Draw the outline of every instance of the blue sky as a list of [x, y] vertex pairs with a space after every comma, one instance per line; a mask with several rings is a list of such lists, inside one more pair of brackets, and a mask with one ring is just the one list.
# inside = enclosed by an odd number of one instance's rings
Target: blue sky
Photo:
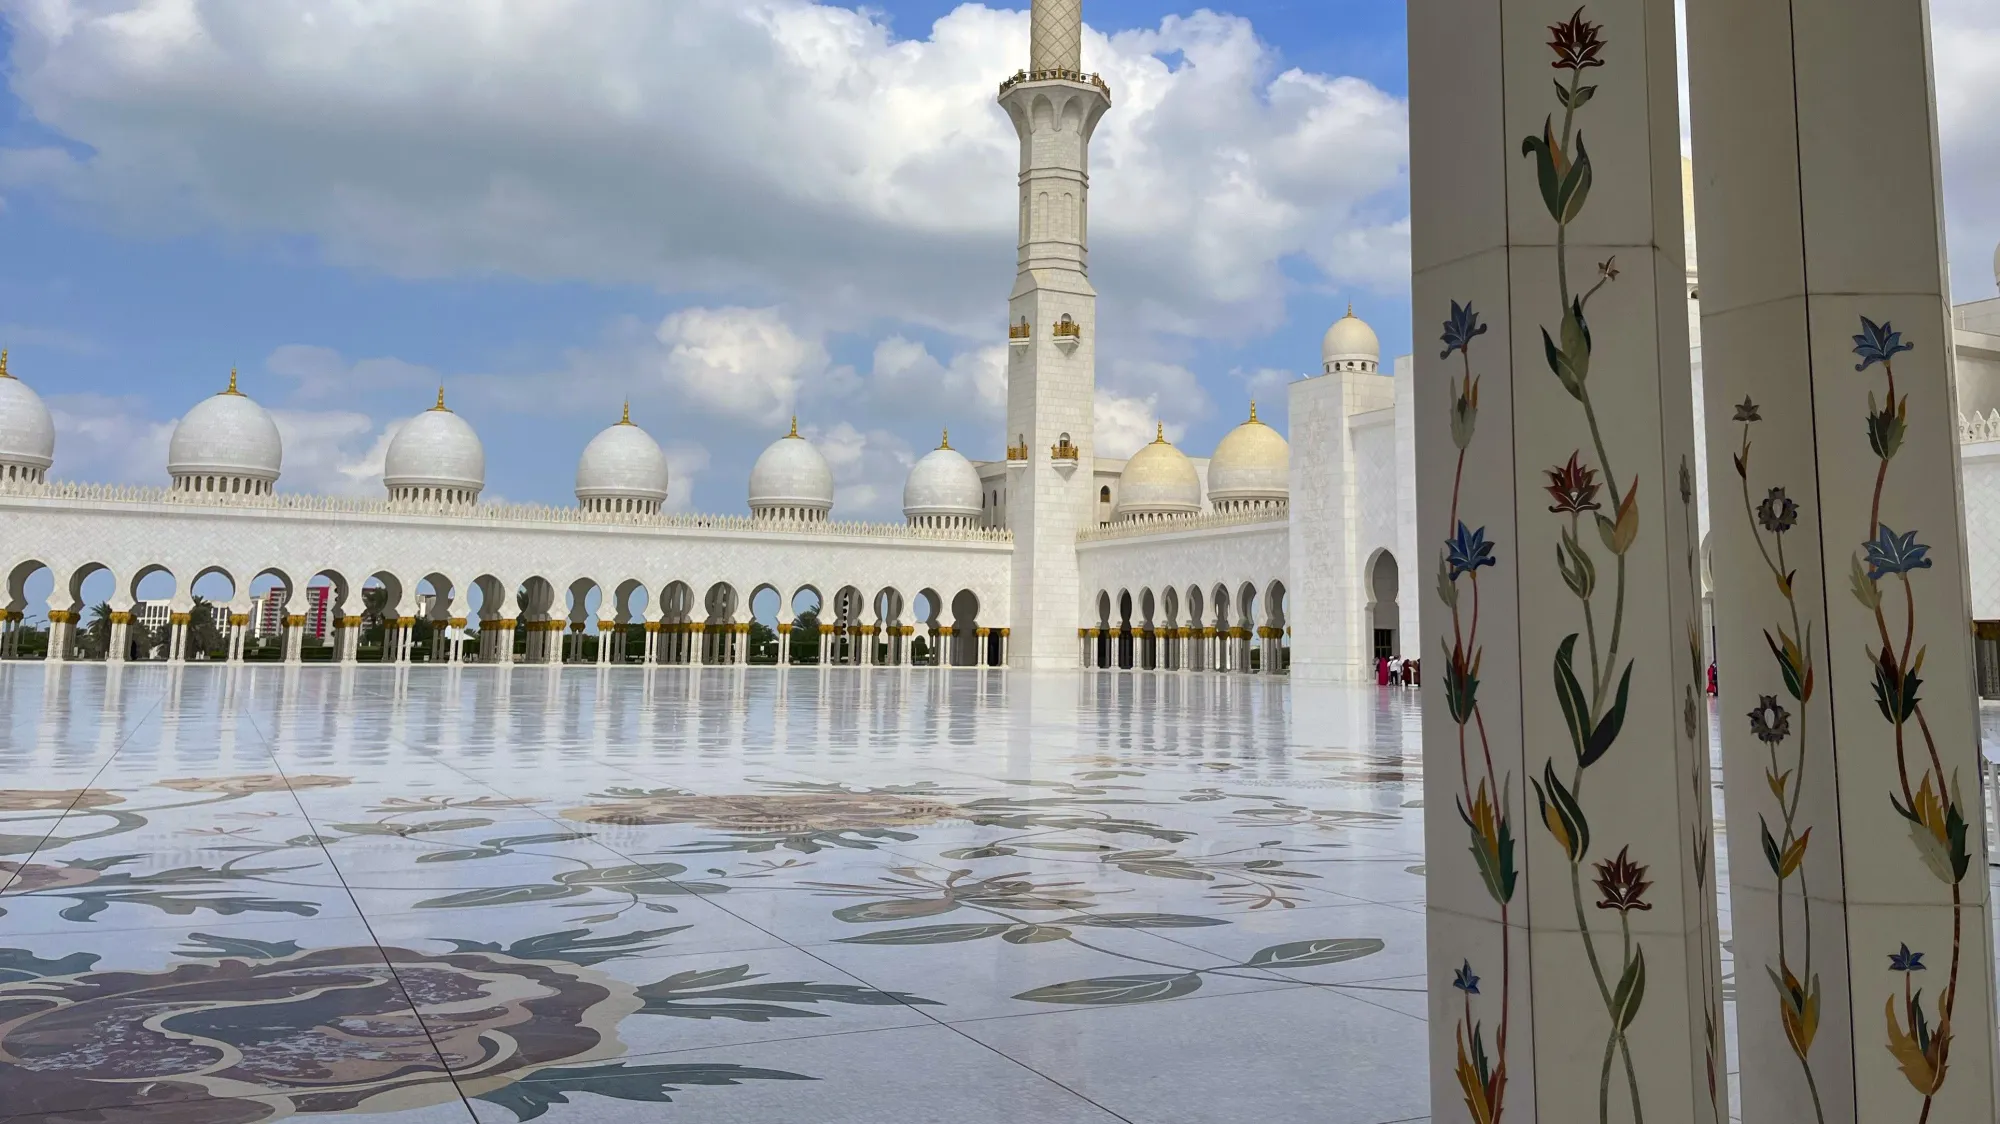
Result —
[[[910, 289], [893, 297], [820, 299], [824, 283], [787, 289], [785, 246], [761, 247], [743, 271], [724, 260], [544, 265], [531, 228], [508, 232], [500, 249], [480, 246], [481, 232], [410, 261], [380, 230], [357, 235], [288, 181], [271, 131], [303, 149], [352, 149], [327, 175], [357, 178], [378, 209], [404, 206], [423, 184], [369, 182], [374, 170], [432, 139], [422, 127], [371, 148], [354, 137], [383, 119], [347, 109], [366, 68], [304, 97], [273, 75], [289, 47], [281, 31], [206, 23], [215, 56], [188, 51], [184, 67], [241, 71], [240, 82], [144, 73], [133, 44], [105, 34], [96, 45], [53, 37], [18, 3], [0, 3], [9, 82], [0, 96], [0, 253], [0, 334], [17, 372], [50, 399], [62, 423], [58, 476], [164, 482], [158, 448], [172, 419], [241, 366], [245, 390], [292, 421], [283, 489], [373, 491], [364, 460], [386, 426], [426, 405], [439, 379], [489, 445], [489, 493], [508, 499], [568, 503], [575, 454], [630, 393], [636, 418], [674, 453], [679, 501], [706, 510], [740, 510], [747, 467], [787, 410], [716, 412], [657, 373], [660, 325], [679, 311], [770, 308], [825, 360], [805, 360], [791, 389], [809, 432], [846, 424], [841, 515], [896, 519], [901, 464], [930, 446], [945, 423], [973, 455], [997, 455], [1003, 437], [991, 417], [941, 401], [934, 410], [865, 388], [885, 338], [919, 344], [938, 367], [976, 366], [978, 294], [998, 326], [1012, 272], [1010, 207], [993, 216], [973, 254], [948, 217], [935, 244], [963, 297], [926, 309], [922, 249], [911, 251]], [[1101, 378], [1122, 388], [1134, 412], [1160, 415], [1197, 455], [1237, 421], [1253, 388], [1270, 402], [1280, 373], [1312, 369], [1319, 335], [1351, 300], [1394, 353], [1408, 349], [1406, 286], [1394, 254], [1358, 254], [1353, 277], [1337, 277], [1281, 238], [1243, 260], [1276, 280], [1246, 302], [1220, 277], [1163, 296], [1117, 289], [1118, 280], [1154, 271], [1120, 249], [1153, 241], [1170, 264], [1186, 225], [1133, 221], [1095, 246], [1096, 279], [1105, 296]], [[1238, 115], [1268, 115], [1272, 80], [1294, 67], [1316, 78], [1358, 77], [1399, 111], [1403, 79], [1402, 5], [1354, 0], [1308, 4], [1248, 0], [1226, 8], [1262, 51], [1211, 65], [1168, 43], [1151, 52], [1165, 70], [1207, 70], [1251, 102]], [[1112, 192], [1151, 192], [1144, 178], [1212, 162], [1214, 150], [1155, 137], [1142, 169], [1122, 173], [1100, 154], [1092, 225], [1114, 230]], [[1399, 150], [1376, 139], [1364, 148], [1369, 173], [1333, 202], [1364, 201], [1368, 215], [1325, 227], [1390, 226], [1406, 212]], [[1085, 13], [1093, 31], [1159, 33], [1165, 20], [1197, 9], [1141, 0], [1090, 0]], [[927, 43], [956, 6], [926, 1], [873, 6], [848, 19], [885, 24], [896, 41]], [[1288, 159], [1338, 160], [1338, 129], [1328, 139], [1290, 138]], [[411, 204], [398, 221], [426, 224], [455, 204], [449, 188]], [[502, 132], [492, 168], [466, 167], [482, 150], [452, 154], [466, 183], [490, 177], [510, 159]], [[619, 239], [647, 236], [643, 204], [612, 226]], [[504, 80], [509, 64], [457, 56], [437, 67], [475, 65]], [[674, 190], [704, 190], [681, 182], [659, 189], [662, 213], [677, 211]], [[802, 206], [808, 219], [839, 223], [840, 207]], [[1012, 66], [1025, 61], [1025, 35], [999, 49]], [[1285, 205], [1312, 207], [1316, 195], [1295, 185]], [[261, 121], [242, 102], [285, 103]], [[769, 65], [748, 42], [739, 68]], [[681, 102], [664, 98], [642, 112], [679, 113]], [[1156, 328], [1120, 299], [1148, 302]], [[587, 210], [588, 187], [557, 205]], [[419, 71], [433, 62], [417, 49], [402, 61]], [[1008, 71], [993, 64], [974, 77], [993, 84]], [[588, 107], [563, 124], [589, 128]], [[1005, 121], [984, 97], [989, 128]], [[580, 236], [554, 223], [550, 241]]]

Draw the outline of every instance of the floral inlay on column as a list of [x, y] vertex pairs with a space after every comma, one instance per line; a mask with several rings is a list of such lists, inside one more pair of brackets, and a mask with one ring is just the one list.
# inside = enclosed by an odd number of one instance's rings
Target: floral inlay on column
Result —
[[[1551, 756], [1537, 781], [1532, 778], [1543, 823], [1568, 860], [1571, 895], [1580, 942], [1604, 1010], [1605, 1034], [1599, 1078], [1599, 1120], [1608, 1121], [1614, 1061], [1621, 1066], [1634, 1122], [1643, 1122], [1643, 1095], [1627, 1033], [1642, 1008], [1646, 985], [1646, 953], [1631, 931], [1631, 912], [1650, 909], [1646, 864], [1633, 857], [1626, 843], [1612, 860], [1592, 862], [1585, 772], [1611, 752], [1623, 730], [1635, 660], [1624, 656], [1624, 626], [1629, 584], [1627, 557], [1640, 535], [1637, 475], [1620, 483], [1589, 386], [1593, 345], [1587, 312], [1590, 301], [1619, 274], [1614, 257], [1597, 264], [1595, 282], [1579, 293], [1571, 283], [1567, 233], [1588, 202], [1593, 180], [1591, 160], [1577, 119], [1598, 89], [1583, 82], [1584, 71], [1605, 65], [1602, 27], [1584, 19], [1580, 7], [1568, 21], [1549, 27], [1554, 70], [1568, 73], [1553, 83], [1563, 122], [1546, 117], [1542, 132], [1524, 139], [1521, 152], [1534, 160], [1541, 197], [1556, 227], [1554, 251], [1561, 322], [1555, 334], [1543, 327], [1544, 358], [1565, 391], [1580, 405], [1596, 464], [1584, 460], [1581, 447], [1549, 472], [1550, 512], [1561, 520], [1555, 550], [1563, 585], [1576, 597], [1580, 629], [1570, 632], [1553, 652], [1553, 684], [1570, 738], [1571, 758], [1560, 768]], [[1582, 885], [1586, 862], [1595, 873], [1598, 910], [1617, 913], [1616, 935], [1595, 930]], [[1597, 544], [1588, 544], [1581, 528], [1586, 513], [1595, 527]], [[1609, 606], [1599, 583], [1604, 569], [1611, 571]]]
[[[1963, 945], [1964, 914], [1963, 883], [1971, 861], [1958, 775], [1947, 777], [1919, 695], [1926, 648], [1916, 643], [1916, 603], [1911, 574], [1933, 564], [1915, 529], [1899, 533], [1884, 521], [1883, 495], [1890, 466], [1905, 437], [1909, 395], [1897, 396], [1893, 357], [1914, 348], [1886, 321], [1879, 325], [1863, 315], [1853, 346], [1859, 372], [1880, 364], [1887, 385], [1880, 405], [1870, 391], [1867, 438], [1879, 462], [1870, 510], [1870, 536], [1851, 560], [1851, 592], [1873, 614], [1880, 645], [1869, 649], [1877, 707], [1892, 729], [1899, 790], [1889, 795], [1893, 808], [1909, 824], [1909, 837], [1926, 869], [1949, 889], [1952, 911], [1950, 960], [1934, 1023], [1925, 1011], [1922, 989], [1912, 987], [1913, 973], [1925, 970], [1923, 950], [1912, 952], [1906, 943], [1890, 956], [1890, 969], [1903, 975], [1900, 1014], [1894, 994], [1885, 1001], [1887, 1046], [1910, 1084], [1923, 1098], [1918, 1121], [1928, 1121], [1933, 1098], [1945, 1083]], [[1900, 614], [1902, 629], [1892, 629], [1891, 616]], [[1918, 782], [1911, 788], [1913, 757]], [[1895, 579], [1886, 595], [1884, 581]]]
[[[1809, 902], [1806, 859], [1812, 828], [1801, 825], [1799, 810], [1809, 763], [1809, 706], [1816, 684], [1813, 623], [1801, 616], [1795, 583], [1797, 574], [1786, 558], [1785, 536], [1800, 523], [1800, 507], [1783, 486], [1768, 487], [1761, 501], [1753, 501], [1749, 480], [1752, 426], [1761, 421], [1761, 408], [1748, 396], [1734, 411], [1734, 421], [1742, 425], [1741, 447], [1734, 455], [1745, 519], [1767, 570], [1786, 604], [1790, 630], [1781, 622], [1763, 632], [1785, 692], [1799, 708], [1795, 742], [1791, 711], [1773, 694], [1760, 694], [1758, 704], [1747, 716], [1752, 733], [1768, 754], [1765, 782], [1775, 801], [1776, 834], [1766, 813], [1759, 812], [1761, 851], [1776, 880], [1778, 962], [1764, 967], [1775, 989], [1786, 1041], [1798, 1059], [1819, 1121], [1825, 1119], [1816, 1077], [1809, 1055], [1818, 1027], [1821, 998], [1820, 976], [1813, 969], [1812, 915]], [[1799, 925], [1789, 926], [1785, 910], [1796, 880]]]
[[[1454, 302], [1444, 327], [1442, 359], [1461, 354], [1463, 380], [1454, 380], [1450, 430], [1458, 451], [1450, 513], [1450, 534], [1440, 558], [1437, 591], [1452, 616], [1452, 635], [1444, 647], [1446, 705], [1457, 731], [1458, 765], [1463, 790], [1457, 808], [1471, 832], [1471, 851], [1486, 890], [1500, 908], [1501, 978], [1497, 1000], [1500, 1010], [1492, 1055], [1488, 1054], [1483, 1024], [1474, 1018], [1473, 997], [1480, 994], [1480, 980], [1468, 959], [1455, 973], [1452, 986], [1463, 994], [1464, 1015], [1457, 1029], [1457, 1077], [1471, 1116], [1479, 1124], [1496, 1124], [1503, 1114], [1511, 992], [1512, 930], [1508, 919], [1518, 877], [1510, 813], [1513, 776], [1497, 772], [1477, 697], [1482, 652], [1478, 635], [1480, 616], [1479, 569], [1498, 565], [1484, 526], [1471, 530], [1460, 515], [1460, 495], [1467, 451], [1476, 431], [1480, 382], [1470, 366], [1472, 340], [1488, 331], [1471, 304]], [[1475, 735], [1479, 749], [1476, 791], [1470, 746]], [[1466, 579], [1469, 605], [1461, 609], [1460, 578]]]

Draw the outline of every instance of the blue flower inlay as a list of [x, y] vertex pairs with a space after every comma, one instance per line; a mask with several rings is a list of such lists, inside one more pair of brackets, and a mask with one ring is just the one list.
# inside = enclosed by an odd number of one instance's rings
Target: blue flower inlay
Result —
[[1468, 959], [1460, 969], [1454, 971], [1454, 980], [1452, 986], [1469, 994], [1479, 994], [1479, 977], [1473, 973]]
[[1451, 317], [1443, 324], [1444, 330], [1441, 339], [1447, 345], [1440, 358], [1448, 358], [1453, 351], [1465, 351], [1474, 337], [1486, 333], [1488, 326], [1480, 321], [1470, 302], [1461, 306], [1455, 299], [1451, 304]]
[[1860, 372], [1877, 362], [1888, 363], [1895, 354], [1915, 349], [1913, 344], [1903, 342], [1899, 332], [1894, 331], [1887, 320], [1878, 326], [1867, 317], [1861, 317], [1862, 331], [1853, 337], [1854, 353], [1863, 360], [1855, 369]]
[[1497, 565], [1497, 560], [1491, 556], [1495, 545], [1487, 541], [1484, 527], [1472, 531], [1462, 520], [1458, 525], [1456, 534], [1446, 542], [1448, 564], [1453, 578], [1481, 567]]
[[1871, 579], [1878, 580], [1888, 574], [1904, 574], [1917, 569], [1931, 568], [1933, 561], [1927, 557], [1929, 546], [1916, 542], [1917, 530], [1900, 535], [1884, 524], [1879, 526], [1877, 538], [1864, 543]]
[[1890, 954], [1891, 965], [1890, 970], [1900, 972], [1910, 972], [1927, 969], [1922, 962], [1923, 952], [1912, 952], [1906, 944], [1902, 944], [1898, 953]]

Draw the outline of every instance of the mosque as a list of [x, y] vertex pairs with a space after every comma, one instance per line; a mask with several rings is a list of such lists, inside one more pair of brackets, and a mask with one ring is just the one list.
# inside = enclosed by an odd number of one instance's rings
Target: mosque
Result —
[[[57, 439], [48, 409], [0, 358], [0, 510], [9, 529], [0, 563], [0, 658], [22, 658], [25, 630], [47, 621], [46, 659], [130, 658], [128, 631], [163, 612], [139, 593], [170, 578], [163, 641], [145, 652], [163, 660], [359, 660], [367, 590], [384, 662], [741, 664], [753, 661], [751, 604], [777, 602], [775, 661], [829, 664], [1124, 668], [1355, 679], [1371, 676], [1376, 658], [1417, 652], [1417, 594], [1434, 552], [1417, 544], [1412, 366], [1407, 356], [1383, 368], [1377, 335], [1350, 311], [1326, 330], [1317, 367], [1288, 386], [1289, 440], [1250, 410], [1206, 458], [1192, 457], [1160, 436], [1123, 461], [1094, 452], [1095, 294], [1087, 273], [1088, 146], [1112, 91], [1082, 65], [1078, 4], [1035, 4], [1029, 67], [1000, 84], [998, 99], [1020, 135], [1018, 260], [1008, 311], [1008, 394], [1002, 458], [975, 461], [946, 439], [909, 469], [900, 525], [840, 522], [829, 463], [795, 424], [754, 462], [743, 514], [666, 512], [671, 483], [662, 448], [628, 413], [581, 450], [571, 507], [484, 503], [485, 451], [473, 424], [438, 397], [398, 429], [387, 452], [379, 499], [282, 492], [283, 446], [273, 418], [236, 383], [193, 405], [172, 432], [163, 487], [48, 480]], [[2000, 622], [2000, 414], [2000, 298], [1956, 309], [1976, 616]], [[108, 642], [87, 647], [84, 583], [109, 573]], [[1982, 672], [2000, 667], [2000, 623], [1981, 630]], [[199, 628], [195, 586], [229, 591]], [[1698, 288], [1689, 241], [1690, 326], [1698, 329]], [[46, 605], [28, 603], [28, 582], [46, 570]], [[818, 629], [817, 643], [790, 635], [801, 620]]]
[[[795, 424], [754, 462], [743, 514], [665, 512], [671, 482], [661, 446], [627, 415], [589, 441], [576, 464], [574, 507], [482, 503], [486, 453], [472, 423], [439, 397], [398, 429], [387, 451], [380, 499], [322, 496], [280, 490], [285, 451], [273, 419], [236, 381], [186, 412], [172, 434], [163, 488], [49, 480], [56, 438], [49, 412], [23, 378], [0, 376], [0, 510], [9, 526], [0, 656], [21, 657], [28, 622], [48, 622], [47, 659], [131, 658], [128, 634], [159, 606], [141, 602], [140, 586], [172, 585], [164, 641], [144, 650], [168, 661], [263, 658], [357, 660], [366, 588], [388, 662], [570, 663], [740, 664], [752, 660], [750, 605], [776, 597], [776, 660], [852, 664], [1129, 668], [1354, 675], [1414, 628], [1414, 599], [1398, 600], [1398, 557], [1408, 556], [1407, 429], [1394, 424], [1409, 381], [1382, 373], [1376, 333], [1350, 313], [1328, 329], [1318, 370], [1291, 388], [1291, 428], [1309, 442], [1299, 453], [1252, 408], [1207, 458], [1193, 458], [1161, 436], [1124, 461], [1094, 452], [1095, 294], [1087, 274], [1087, 153], [1091, 132], [1112, 101], [1107, 83], [1081, 68], [1081, 18], [1076, 5], [1036, 5], [1030, 66], [1002, 83], [998, 97], [1021, 139], [1019, 260], [1009, 307], [1009, 387], [1003, 457], [974, 461], [946, 439], [909, 469], [900, 526], [839, 521], [829, 463]], [[108, 643], [81, 644], [95, 617], [82, 589], [109, 573]], [[213, 593], [208, 627], [194, 627], [196, 584]], [[820, 633], [816, 648], [789, 635], [808, 610]], [[27, 604], [28, 581], [46, 570], [47, 604]]]

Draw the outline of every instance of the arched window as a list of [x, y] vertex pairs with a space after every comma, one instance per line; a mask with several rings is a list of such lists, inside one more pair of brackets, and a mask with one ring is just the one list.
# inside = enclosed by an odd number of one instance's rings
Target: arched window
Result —
[[1107, 503], [1111, 502], [1111, 494], [1110, 489], [1107, 485], [1100, 488], [1100, 502]]

